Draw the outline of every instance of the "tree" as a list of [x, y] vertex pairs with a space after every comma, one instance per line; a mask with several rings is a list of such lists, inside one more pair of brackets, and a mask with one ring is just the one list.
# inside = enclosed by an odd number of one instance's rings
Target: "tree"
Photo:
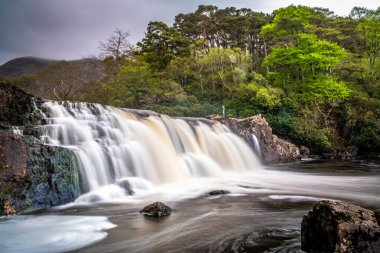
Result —
[[151, 22], [148, 24], [147, 31], [142, 41], [137, 44], [141, 49], [141, 53], [152, 68], [156, 70], [164, 70], [171, 61], [177, 56], [185, 56], [190, 54], [189, 45], [190, 47], [190, 42], [175, 29], [167, 26], [164, 22]]
[[200, 67], [199, 76], [199, 80], [201, 84], [201, 88], [202, 94], [205, 93], [213, 99], [230, 97], [235, 86], [245, 81], [247, 72], [249, 67], [249, 60], [246, 55], [238, 48], [231, 49], [215, 48], [211, 48], [209, 52], [200, 57], [196, 62]]
[[337, 63], [345, 57], [345, 51], [337, 45], [323, 40], [319, 40], [315, 35], [305, 34], [300, 34], [294, 46], [279, 46], [272, 48], [272, 52], [264, 61], [264, 65], [271, 67], [273, 70], [270, 75], [275, 84], [287, 88], [286, 86], [294, 84], [300, 85], [306, 81], [314, 80], [318, 77], [327, 76], [331, 75]]
[[100, 52], [100, 55], [103, 59], [109, 57], [113, 58], [116, 62], [120, 62], [121, 61], [123, 57], [127, 56], [133, 49], [133, 48], [132, 44], [128, 41], [129, 34], [128, 32], [124, 32], [120, 29], [116, 29], [109, 37], [105, 42], [100, 42], [99, 48]]
[[366, 18], [361, 19], [358, 28], [359, 32], [362, 34], [364, 42], [364, 48], [365, 52], [368, 57], [369, 61], [370, 77], [375, 81], [376, 67], [376, 63], [380, 56], [380, 14], [378, 17], [374, 16]]
[[304, 102], [318, 111], [323, 118], [326, 127], [328, 126], [332, 110], [340, 103], [350, 95], [350, 90], [343, 81], [337, 81], [334, 75], [334, 69], [337, 65], [346, 55], [345, 51], [337, 45], [323, 40], [319, 40], [315, 35], [305, 34], [300, 34], [294, 46], [286, 47], [277, 47], [273, 48], [272, 53], [265, 59], [264, 63], [273, 69], [270, 75], [275, 85], [283, 87], [288, 94], [295, 92], [299, 94], [297, 98]]
[[79, 87], [81, 87], [85, 80], [81, 80], [80, 69], [72, 65], [65, 61], [61, 61], [50, 66], [46, 69], [38, 73], [33, 77], [33, 81], [36, 82], [40, 89], [37, 93], [41, 94], [41, 96], [52, 99], [57, 99], [61, 101], [71, 99], [75, 96], [78, 91]]
[[369, 9], [364, 7], [360, 7], [356, 6], [351, 11], [349, 16], [350, 18], [358, 20], [362, 18], [368, 17], [373, 14], [373, 11]]
[[293, 36], [305, 31], [306, 28], [310, 25], [310, 21], [312, 16], [312, 9], [309, 7], [299, 5], [299, 6], [290, 5], [290, 6], [273, 11], [274, 17], [273, 22], [262, 27], [262, 35], [263, 35], [269, 38], [287, 36]]

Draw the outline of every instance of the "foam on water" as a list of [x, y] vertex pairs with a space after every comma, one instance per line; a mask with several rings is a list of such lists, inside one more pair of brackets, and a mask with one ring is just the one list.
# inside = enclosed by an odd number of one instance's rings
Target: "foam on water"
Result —
[[109, 222], [106, 217], [98, 216], [68, 216], [47, 215], [43, 216], [18, 216], [10, 217], [6, 219], [0, 220], [0, 248], [1, 252], [23, 253], [50, 253], [63, 252], [80, 248], [101, 240], [107, 236], [106, 230], [113, 228], [115, 225]]

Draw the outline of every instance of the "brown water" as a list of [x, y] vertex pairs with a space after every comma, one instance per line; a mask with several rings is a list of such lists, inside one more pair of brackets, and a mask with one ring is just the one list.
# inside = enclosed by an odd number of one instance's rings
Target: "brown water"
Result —
[[[181, 191], [179, 185], [167, 187], [164, 191], [188, 192], [182, 199], [176, 194], [161, 194], [132, 198], [128, 202], [113, 204], [108, 203], [70, 206], [66, 208], [44, 210], [27, 217], [34, 219], [51, 217], [54, 221], [39, 227], [25, 236], [30, 240], [21, 240], [26, 227], [13, 226], [19, 238], [8, 243], [4, 242], [4, 229], [0, 240], [0, 251], [5, 248], [10, 252], [108, 252], [132, 253], [137, 252], [294, 252], [300, 252], [300, 226], [302, 218], [318, 199], [340, 199], [372, 208], [380, 208], [380, 165], [373, 163], [321, 161], [311, 161], [268, 168], [262, 172], [240, 178], [215, 181], [210, 180], [192, 188], [187, 185], [182, 186], [188, 191]], [[163, 200], [173, 209], [172, 216], [158, 219], [144, 217], [138, 211], [154, 200]], [[62, 221], [71, 217], [91, 217], [87, 222], [68, 225]], [[231, 194], [210, 197], [206, 193], [211, 189], [230, 190]], [[100, 216], [117, 226], [112, 228], [92, 219]], [[87, 226], [91, 223], [101, 231], [95, 231]], [[77, 243], [80, 238], [87, 238], [87, 242]], [[102, 233], [103, 237], [96, 238], [96, 232]], [[69, 234], [59, 237], [65, 231]], [[44, 230], [48, 236], [43, 238]], [[204, 190], [198, 188], [203, 186]], [[80, 231], [75, 230], [80, 227]]]

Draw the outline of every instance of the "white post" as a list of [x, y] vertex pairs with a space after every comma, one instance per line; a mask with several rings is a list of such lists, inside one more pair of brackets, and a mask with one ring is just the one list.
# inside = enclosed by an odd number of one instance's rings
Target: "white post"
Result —
[[224, 119], [225, 117], [225, 106], [223, 104], [222, 109], [222, 113]]

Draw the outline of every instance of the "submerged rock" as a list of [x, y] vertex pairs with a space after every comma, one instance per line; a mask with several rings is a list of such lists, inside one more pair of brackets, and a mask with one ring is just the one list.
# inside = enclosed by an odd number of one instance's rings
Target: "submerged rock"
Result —
[[128, 181], [129, 180], [121, 180], [115, 183], [117, 184], [117, 185], [125, 190], [125, 193], [129, 195], [134, 195], [134, 192], [131, 185]]
[[210, 196], [214, 196], [221, 195], [229, 194], [231, 193], [230, 191], [222, 190], [216, 190], [212, 191], [208, 193]]
[[171, 214], [171, 208], [161, 202], [155, 202], [143, 208], [143, 209], [139, 212], [147, 216], [153, 217], [157, 217], [158, 218], [163, 216], [167, 216]]
[[360, 252], [366, 252], [371, 253], [380, 252], [380, 227], [374, 212], [370, 210], [354, 205], [336, 201], [320, 201], [314, 205], [312, 210], [307, 213], [303, 218], [301, 228], [301, 249], [307, 252], [341, 253]]
[[238, 135], [244, 139], [248, 142], [254, 151], [255, 149], [255, 145], [252, 141], [252, 134], [256, 137], [259, 143], [260, 149], [260, 156], [263, 161], [268, 163], [289, 162], [295, 161], [300, 159], [301, 157], [299, 148], [295, 145], [287, 141], [280, 138], [272, 133], [272, 130], [269, 125], [265, 118], [260, 115], [255, 116], [243, 119], [226, 119], [221, 121], [229, 127], [231, 131]]

